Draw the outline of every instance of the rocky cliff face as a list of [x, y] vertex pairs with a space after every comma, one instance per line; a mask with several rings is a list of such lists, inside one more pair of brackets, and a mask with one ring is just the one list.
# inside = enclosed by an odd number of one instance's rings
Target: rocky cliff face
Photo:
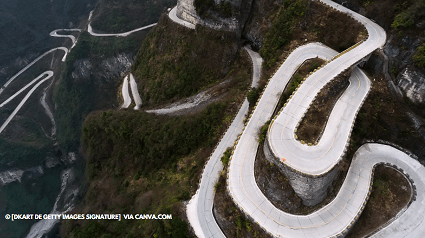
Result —
[[409, 64], [398, 76], [396, 80], [398, 86], [412, 102], [417, 103], [425, 103], [425, 75], [420, 71], [416, 69]]
[[[391, 75], [392, 84], [396, 85], [397, 89], [392, 90], [401, 92], [405, 96], [409, 98], [412, 102], [420, 104], [425, 102], [425, 69], [420, 69], [415, 66], [412, 58], [418, 48], [425, 40], [425, 20], [421, 19], [411, 28], [396, 32], [390, 27], [395, 14], [393, 9], [397, 5], [396, 1], [385, 1], [372, 6], [362, 6], [358, 0], [335, 0], [335, 1], [375, 21], [387, 31], [387, 42], [383, 49], [388, 59], [388, 74]], [[384, 57], [372, 57], [373, 65], [373, 70], [375, 74], [382, 73], [384, 62]], [[389, 13], [383, 15], [384, 8], [388, 8]], [[383, 12], [378, 12], [380, 10]]]
[[99, 61], [98, 60], [88, 59], [90, 58], [76, 60], [74, 63], [74, 69], [70, 76], [77, 82], [89, 81], [92, 77], [94, 79], [94, 83], [99, 86], [107, 86], [109, 79], [118, 80], [123, 77], [129, 72], [134, 61], [134, 55], [130, 53], [120, 53], [115, 56], [107, 58]]
[[268, 17], [277, 6], [283, 4], [284, 0], [273, 1], [271, 5], [269, 0], [253, 0], [252, 7], [252, 12], [250, 17], [247, 21], [243, 31], [243, 35], [253, 43], [254, 48], [260, 49], [262, 47], [266, 33], [269, 29], [271, 27], [272, 23], [271, 19]]
[[214, 0], [214, 4], [218, 5], [219, 4], [229, 3], [232, 9], [234, 9], [231, 17], [225, 18], [213, 11], [208, 11], [208, 17], [200, 17], [194, 5], [194, 0], [179, 0], [177, 3], [177, 15], [178, 17], [194, 24], [199, 24], [217, 30], [233, 31], [238, 33], [240, 35], [251, 10], [251, 5], [254, 0], [228, 0], [220, 1]]

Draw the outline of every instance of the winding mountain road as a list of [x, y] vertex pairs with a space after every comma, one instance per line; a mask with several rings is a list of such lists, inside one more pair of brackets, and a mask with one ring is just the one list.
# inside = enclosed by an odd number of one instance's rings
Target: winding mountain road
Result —
[[71, 35], [63, 35], [56, 33], [59, 31], [77, 32], [81, 32], [81, 29], [57, 29], [51, 32], [50, 31], [50, 36], [54, 37], [58, 37], [69, 38], [71, 39], [73, 46], [72, 44], [71, 49], [74, 48], [77, 42], [75, 36]]
[[123, 101], [124, 101], [122, 106], [120, 107], [123, 108], [127, 108], [129, 107], [131, 103], [131, 99], [129, 93], [129, 89], [128, 76], [125, 76], [122, 87], [122, 91]]
[[[212, 211], [214, 198], [214, 187], [219, 177], [220, 173], [224, 168], [220, 159], [227, 148], [232, 146], [236, 140], [238, 135], [242, 132], [243, 126], [243, 120], [248, 112], [249, 106], [247, 99], [245, 99], [235, 118], [211, 155], [204, 169], [199, 187], [196, 193], [189, 202], [187, 206], [187, 213], [188, 219], [194, 229], [197, 236], [200, 237], [210, 237], [210, 234], [220, 237], [224, 237], [224, 235], [215, 221]], [[248, 48], [244, 48], [250, 55], [253, 65], [253, 79], [250, 87], [257, 87], [260, 79], [262, 59], [258, 53], [254, 52]]]
[[178, 17], [177, 16], [176, 14], [177, 10], [177, 6], [175, 6], [168, 14], [170, 19], [179, 24], [189, 28], [191, 29], [195, 29], [195, 25], [189, 22], [183, 20]]
[[[359, 62], [385, 43], [386, 39], [385, 31], [375, 23], [364, 17], [331, 1], [323, 0], [321, 2], [350, 15], [365, 26], [370, 36], [366, 41], [354, 48], [340, 54], [322, 45], [314, 43], [299, 47], [288, 57], [269, 82], [234, 149], [228, 172], [228, 189], [235, 203], [250, 217], [271, 235], [278, 237], [328, 237], [345, 236], [362, 212], [370, 194], [374, 168], [377, 164], [384, 163], [395, 166], [409, 177], [414, 189], [413, 201], [391, 222], [375, 233], [373, 237], [424, 237], [425, 229], [422, 224], [425, 212], [425, 184], [425, 167], [405, 153], [388, 145], [369, 143], [362, 146], [354, 155], [350, 169], [339, 193], [333, 201], [319, 210], [306, 216], [288, 214], [276, 208], [262, 193], [256, 183], [254, 175], [254, 163], [258, 145], [257, 138], [258, 130], [271, 116], [278, 102], [280, 94], [296, 70], [306, 59], [318, 57], [328, 60], [327, 64], [308, 77], [273, 121], [269, 128], [267, 139], [273, 153], [279, 158], [283, 158], [282, 163], [302, 173], [312, 175], [322, 175], [330, 170], [339, 162], [345, 151], [355, 118], [371, 87], [370, 81], [362, 71], [355, 67], [350, 78], [350, 85], [336, 103], [321, 139], [316, 146], [308, 146], [298, 141], [295, 137], [297, 125], [321, 88], [335, 76]], [[187, 210], [188, 219], [198, 237], [224, 237], [212, 214], [215, 178], [222, 168], [218, 159], [222, 154], [212, 155], [204, 169], [199, 189], [188, 205]], [[224, 149], [219, 150], [222, 139], [214, 153], [224, 152]], [[175, 14], [170, 14], [172, 20]], [[181, 24], [177, 19], [173, 21]]]
[[129, 78], [130, 76], [130, 85], [132, 93], [132, 95], [136, 105], [135, 104], [134, 110], [139, 110], [142, 104], [142, 100], [139, 94], [137, 84], [135, 80], [133, 75], [130, 72]]
[[66, 53], [65, 54], [62, 59], [62, 62], [64, 62], [68, 53], [68, 49], [65, 47], [58, 47], [50, 50], [41, 55], [34, 60], [9, 79], [0, 89], [0, 94], [2, 93], [7, 86], [11, 83], [20, 75], [37, 62], [42, 58], [47, 55], [57, 50], [62, 50]]
[[[28, 69], [45, 56], [57, 50], [63, 50], [65, 53], [62, 59], [64, 63], [69, 52], [68, 48], [64, 47], [56, 47], [46, 52], [35, 59], [30, 63], [9, 79], [0, 89], [0, 94], [19, 76]], [[93, 11], [91, 11], [89, 17], [88, 31], [91, 35], [100, 37], [107, 36], [125, 37], [135, 32], [150, 28], [156, 25], [157, 23], [152, 24], [126, 32], [117, 34], [100, 34], [94, 33], [90, 24], [91, 19]], [[72, 42], [71, 50], [76, 45], [77, 39], [72, 35], [64, 35], [57, 33], [62, 31], [69, 32], [81, 32], [81, 29], [57, 29], [50, 32], [50, 36], [55, 37], [70, 38]], [[130, 84], [132, 91], [136, 104], [135, 110], [138, 110], [142, 103], [141, 99], [137, 90], [137, 85], [134, 78], [130, 79]], [[42, 77], [41, 75], [26, 85], [13, 95], [0, 104], [0, 108], [4, 106], [29, 87]], [[127, 88], [123, 87], [122, 92], [123, 90], [124, 103], [122, 107], [126, 108], [130, 105], [131, 101], [128, 94], [128, 80], [127, 82]], [[0, 134], [8, 124], [13, 117], [13, 116], [7, 119], [3, 125], [0, 131]], [[127, 91], [127, 97], [125, 94]], [[45, 71], [48, 72], [53, 72], [51, 71]], [[54, 75], [47, 77], [49, 78]], [[126, 85], [124, 81], [124, 86]]]
[[27, 94], [24, 98], [15, 109], [9, 116], [0, 128], [0, 133], [3, 131], [13, 118], [16, 114], [21, 108], [35, 90], [43, 83], [49, 79], [53, 76], [53, 71], [46, 71], [37, 77], [35, 80], [37, 80], [41, 78], [44, 78], [38, 82]]
[[[6, 120], [3, 124], [0, 129], [0, 134], [13, 118], [27, 100], [34, 90], [37, 89], [40, 84], [53, 76], [53, 71], [46, 71], [37, 77], [19, 90], [0, 104], [0, 108], [8, 103], [40, 79], [47, 75], [47, 77], [42, 80], [32, 88], [25, 98], [23, 99], [19, 105], [13, 112]], [[0, 95], [15, 79], [45, 56], [57, 50], [63, 50], [65, 53], [62, 59], [62, 62], [65, 62], [67, 55], [69, 52], [68, 48], [64, 47], [56, 47], [46, 52], [35, 59], [30, 63], [9, 79], [0, 89]], [[80, 29], [58, 29], [51, 32], [49, 36], [56, 37], [61, 37], [70, 38], [73, 44], [71, 48], [75, 46], [76, 40], [73, 35], [61, 35], [57, 34], [57, 31], [80, 31]], [[51, 116], [48, 111], [47, 114], [52, 121], [54, 129], [52, 131], [52, 135], [56, 134], [55, 133], [55, 125], [54, 120], [52, 114]], [[46, 103], [43, 107], [48, 108]]]
[[91, 20], [93, 11], [91, 11], [89, 16], [88, 33], [91, 35], [99, 37], [125, 37], [133, 33], [150, 28], [156, 25], [158, 23], [155, 23], [145, 26], [126, 32], [120, 33], [107, 34], [97, 33], [93, 32], [93, 30], [91, 26]]

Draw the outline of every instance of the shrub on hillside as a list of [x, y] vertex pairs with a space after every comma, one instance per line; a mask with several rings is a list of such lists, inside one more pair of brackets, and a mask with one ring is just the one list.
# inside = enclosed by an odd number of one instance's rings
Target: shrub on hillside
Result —
[[418, 47], [417, 51], [413, 57], [413, 61], [414, 61], [416, 66], [420, 68], [424, 68], [425, 66], [425, 42], [422, 46]]
[[252, 88], [251, 88], [247, 95], [247, 99], [249, 103], [250, 108], [251, 107], [254, 106], [254, 105], [257, 101], [259, 97], [259, 92], [260, 90], [254, 87]]

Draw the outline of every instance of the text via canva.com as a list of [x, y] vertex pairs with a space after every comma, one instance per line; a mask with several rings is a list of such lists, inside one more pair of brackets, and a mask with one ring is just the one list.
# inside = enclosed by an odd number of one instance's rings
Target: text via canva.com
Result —
[[100, 220], [114, 220], [121, 221], [122, 219], [127, 220], [165, 220], [172, 219], [172, 214], [6, 214], [4, 219], [13, 221], [18, 220], [43, 220], [41, 219], [50, 220], [61, 220], [59, 219], [68, 220]]

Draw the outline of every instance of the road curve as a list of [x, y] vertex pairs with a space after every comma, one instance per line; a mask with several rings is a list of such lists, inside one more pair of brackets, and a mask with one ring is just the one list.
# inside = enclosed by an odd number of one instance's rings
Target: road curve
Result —
[[[46, 52], [38, 57], [30, 63], [27, 65], [5, 83], [0, 89], [0, 95], [6, 87], [14, 80], [25, 71], [42, 58], [48, 54], [54, 51], [59, 50], [63, 50], [65, 53], [62, 59], [62, 62], [65, 62], [67, 55], [69, 51], [66, 47], [56, 47]], [[82, 31], [79, 29], [57, 29], [51, 32], [50, 31], [50, 36], [55, 37], [61, 37], [70, 38], [72, 41], [73, 45], [71, 49], [75, 46], [76, 42], [76, 38], [72, 35], [60, 35], [56, 33], [59, 31]]]
[[37, 77], [29, 83], [22, 88], [17, 92], [11, 96], [2, 103], [0, 104], [0, 108], [4, 106], [12, 100], [17, 96], [27, 89], [29, 87], [39, 80], [40, 78], [44, 77], [45, 73], [43, 73]]
[[19, 104], [11, 114], [6, 120], [0, 128], [0, 134], [3, 131], [13, 118], [32, 94], [40, 85], [52, 77], [54, 73], [52, 72], [54, 71], [46, 71], [36, 78], [38, 79], [45, 76], [47, 76], [46, 77], [38, 82], [27, 94], [21, 101]]
[[[163, 107], [155, 109], [147, 110], [145, 111], [149, 113], [154, 113], [158, 115], [171, 114], [177, 115], [175, 113], [179, 114], [186, 113], [188, 109], [192, 109], [203, 103], [208, 100], [212, 97], [212, 92], [217, 88], [223, 85], [229, 81], [225, 81], [211, 88], [205, 90], [193, 96], [189, 97]], [[247, 51], [253, 64], [253, 79], [251, 87], [258, 87], [258, 82], [260, 77], [261, 71], [262, 61], [263, 61], [261, 57], [258, 53], [253, 51], [247, 47], [243, 47]], [[209, 101], [211, 102], [217, 98]]]
[[56, 47], [58, 48], [54, 48], [46, 52], [38, 57], [30, 63], [27, 65], [16, 74], [9, 79], [0, 89], [0, 95], [8, 85], [20, 75], [38, 61], [45, 56], [50, 53], [57, 50], [62, 50], [66, 53], [65, 54], [62, 59], [62, 63], [63, 62], [67, 59], [66, 58], [68, 51], [69, 50], [65, 47]]
[[50, 31], [50, 36], [55, 37], [57, 37], [70, 38], [73, 44], [77, 43], [76, 42], [76, 40], [75, 36], [71, 35], [61, 35], [56, 33], [59, 31], [70, 31], [70, 32], [74, 31], [81, 32], [81, 29], [57, 29], [55, 30], [51, 32]]
[[139, 110], [142, 105], [142, 100], [139, 94], [137, 84], [135, 80], [133, 75], [130, 72], [130, 85], [132, 93], [132, 95], [136, 105], [135, 104], [134, 110]]
[[[370, 194], [374, 166], [379, 163], [390, 163], [407, 172], [414, 181], [418, 194], [424, 189], [424, 178], [420, 173], [425, 170], [419, 163], [404, 153], [390, 146], [375, 144], [366, 144], [357, 151], [343, 185], [337, 197], [325, 207], [307, 216], [292, 215], [278, 210], [262, 193], [256, 183], [254, 176], [254, 162], [258, 145], [257, 138], [258, 129], [271, 117], [279, 96], [274, 91], [283, 89], [298, 65], [297, 60], [307, 53], [308, 45], [297, 49], [289, 56], [270, 81], [235, 148], [228, 172], [228, 189], [235, 203], [265, 230], [276, 237], [327, 237], [344, 236], [352, 226], [362, 212]], [[330, 1], [321, 1], [351, 15], [366, 26], [369, 33], [369, 39], [352, 50], [339, 55], [332, 61], [309, 77], [299, 88], [272, 123], [269, 129], [268, 142], [275, 156], [284, 159], [282, 163], [303, 173], [311, 175], [321, 175], [330, 170], [340, 159], [344, 152], [355, 117], [370, 88], [370, 81], [361, 71], [355, 68], [348, 88], [336, 104], [322, 138], [316, 146], [307, 146], [297, 141], [294, 135], [296, 126], [319, 91], [328, 81], [360, 60], [385, 43], [385, 32], [377, 25], [363, 17]], [[388, 236], [398, 237], [402, 236], [417, 237], [425, 232], [420, 226], [423, 220], [423, 208], [422, 204], [425, 200], [422, 192], [399, 217], [374, 235], [379, 237]], [[318, 53], [317, 49], [310, 53]]]
[[128, 80], [128, 76], [125, 76], [124, 81], [122, 87], [122, 93], [123, 99], [124, 101], [122, 106], [120, 107], [123, 108], [128, 108], [131, 103], [131, 99], [129, 95], [129, 88], [128, 90], [129, 85]]
[[[414, 189], [414, 195], [412, 203], [398, 214], [391, 223], [375, 233], [373, 237], [423, 237], [425, 233], [424, 228], [420, 228], [424, 217], [425, 168], [421, 164], [404, 153], [390, 146], [378, 144], [364, 144], [354, 155], [352, 164], [340, 192], [332, 202], [323, 208], [307, 216], [298, 216], [282, 212], [272, 205], [258, 188], [254, 176], [254, 163], [256, 151], [258, 130], [271, 116], [280, 95], [279, 91], [283, 89], [298, 66], [307, 59], [318, 56], [328, 60], [338, 58], [314, 74], [303, 84], [278, 116], [282, 122], [286, 120], [292, 126], [286, 135], [292, 136], [291, 141], [301, 148], [300, 143], [295, 140], [294, 135], [296, 126], [293, 122], [298, 122], [321, 87], [330, 79], [357, 62], [385, 43], [385, 32], [378, 26], [367, 19], [333, 2], [324, 0], [323, 3], [354, 16], [359, 21], [365, 25], [369, 33], [369, 39], [352, 51], [344, 52], [336, 56], [336, 52], [319, 44], [310, 44], [298, 48], [290, 55], [271, 80], [264, 92], [242, 134], [238, 140], [233, 153], [228, 174], [228, 190], [236, 204], [249, 216], [273, 236], [280, 237], [322, 237], [345, 236], [363, 210], [370, 193], [374, 167], [378, 164], [385, 162], [395, 166], [409, 177]], [[211, 157], [204, 169], [199, 189], [187, 206], [187, 213], [189, 221], [198, 237], [225, 237], [219, 229], [211, 213], [213, 200], [215, 179], [222, 165], [217, 161], [222, 152], [215, 158]], [[352, 124], [358, 111], [370, 88], [370, 80], [356, 67], [350, 79], [350, 85], [338, 101], [327, 124], [334, 126], [334, 121], [338, 121], [337, 131], [326, 131], [320, 142], [322, 147], [330, 135], [334, 135], [343, 134], [344, 129], [348, 139], [346, 126]], [[281, 113], [285, 109], [289, 111], [291, 104], [305, 111], [301, 113], [292, 109], [292, 114]], [[319, 170], [309, 167], [319, 175], [328, 169]], [[268, 134], [275, 132], [272, 127], [277, 120], [274, 121]], [[298, 116], [298, 121], [291, 119], [294, 114]], [[299, 97], [297, 105], [295, 97]], [[340, 160], [338, 156], [332, 160]], [[170, 13], [170, 18], [176, 15]]]
[[[200, 184], [196, 193], [189, 202], [186, 208], [186, 212], [188, 217], [189, 222], [194, 229], [195, 233], [198, 237], [225, 237], [215, 220], [212, 212], [214, 197], [214, 187], [223, 168], [222, 163], [220, 159], [227, 148], [232, 146], [236, 140], [238, 135], [242, 132], [243, 126], [243, 121], [248, 111], [249, 104], [246, 98], [245, 99], [236, 116], [216, 147], [210, 157], [204, 168]], [[259, 54], [246, 47], [244, 48], [248, 53], [253, 64], [253, 79], [250, 87], [257, 87], [259, 82], [261, 73], [262, 59]]]
[[[319, 143], [315, 146], [309, 146], [302, 144], [294, 138], [294, 133], [295, 127], [307, 110], [314, 97], [327, 82], [365, 57], [384, 44], [386, 39], [385, 31], [378, 25], [360, 15], [333, 2], [325, 0], [323, 2], [332, 6], [341, 11], [351, 15], [365, 26], [370, 36], [366, 41], [332, 61], [309, 77], [289, 102], [282, 112], [270, 127], [269, 142], [271, 149], [277, 158], [285, 158], [285, 164], [294, 169], [302, 173], [313, 175], [319, 175], [324, 174], [334, 167], [343, 155], [357, 111], [370, 88], [366, 75], [358, 75], [359, 78], [364, 78], [360, 87], [352, 97], [348, 97], [343, 104], [344, 98], [334, 109], [335, 113], [329, 117], [330, 119]], [[362, 74], [358, 70], [356, 74]]]
[[93, 32], [93, 30], [91, 26], [91, 19], [93, 11], [93, 9], [90, 13], [89, 18], [88, 29], [88, 33], [91, 35], [99, 37], [125, 37], [133, 33], [150, 28], [156, 25], [158, 23], [155, 23], [145, 26], [139, 28], [126, 32], [122, 33], [110, 34], [105, 34], [97, 33]]
[[81, 29], [57, 29], [55, 30], [51, 32], [50, 31], [50, 36], [54, 37], [58, 37], [69, 38], [71, 39], [73, 46], [72, 44], [71, 49], [74, 48], [77, 42], [76, 38], [74, 37], [76, 36], [70, 35], [61, 35], [56, 33], [59, 31], [65, 31], [72, 32], [74, 31], [81, 32]]
[[195, 25], [189, 22], [183, 20], [177, 17], [176, 13], [177, 9], [177, 6], [175, 6], [169, 13], [169, 15], [168, 13], [170, 19], [179, 24], [189, 28], [191, 29], [195, 29]]

